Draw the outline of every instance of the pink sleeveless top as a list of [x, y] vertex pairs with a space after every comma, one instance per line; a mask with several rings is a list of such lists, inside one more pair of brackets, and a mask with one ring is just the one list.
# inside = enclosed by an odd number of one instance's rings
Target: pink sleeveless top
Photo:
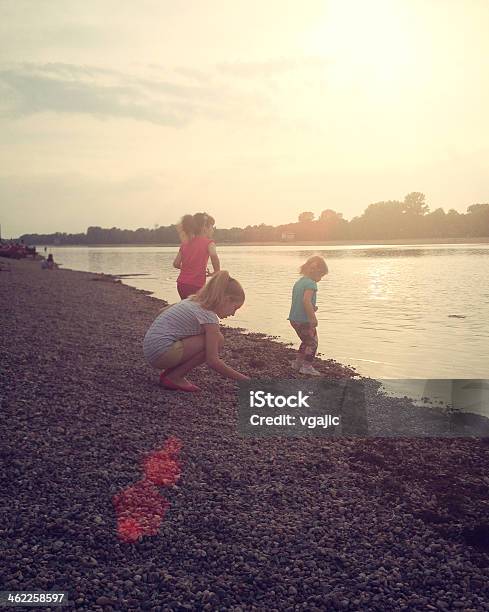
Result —
[[203, 236], [198, 236], [187, 242], [183, 242], [180, 248], [181, 260], [181, 271], [177, 279], [177, 283], [192, 285], [200, 288], [204, 286], [206, 281], [206, 268], [209, 256], [208, 251], [209, 244], [215, 241]]

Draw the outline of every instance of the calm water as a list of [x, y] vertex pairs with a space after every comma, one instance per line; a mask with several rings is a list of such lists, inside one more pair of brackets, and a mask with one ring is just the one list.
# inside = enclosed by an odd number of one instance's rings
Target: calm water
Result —
[[[227, 319], [227, 324], [273, 335], [297, 345], [296, 338], [287, 320], [292, 286], [298, 276], [298, 267], [312, 254], [321, 254], [328, 263], [330, 274], [320, 282], [318, 296], [319, 350], [324, 356], [353, 366], [362, 374], [378, 378], [489, 378], [489, 244], [452, 245], [306, 247], [300, 246], [253, 247], [237, 246], [218, 246], [222, 268], [230, 271], [244, 286], [247, 296], [246, 303], [233, 320]], [[64, 268], [115, 274], [146, 274], [123, 280], [128, 284], [152, 291], [155, 295], [171, 302], [179, 300], [175, 285], [178, 271], [171, 266], [177, 247], [60, 247], [50, 249]]]

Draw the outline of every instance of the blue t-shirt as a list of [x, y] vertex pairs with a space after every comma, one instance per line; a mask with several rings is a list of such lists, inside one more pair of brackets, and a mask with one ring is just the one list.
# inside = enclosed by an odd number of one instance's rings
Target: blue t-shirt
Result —
[[302, 276], [294, 285], [292, 293], [292, 302], [290, 312], [288, 319], [296, 322], [305, 323], [309, 322], [309, 320], [304, 307], [303, 300], [305, 290], [312, 289], [313, 291], [311, 302], [314, 307], [316, 304], [317, 282], [306, 276]]

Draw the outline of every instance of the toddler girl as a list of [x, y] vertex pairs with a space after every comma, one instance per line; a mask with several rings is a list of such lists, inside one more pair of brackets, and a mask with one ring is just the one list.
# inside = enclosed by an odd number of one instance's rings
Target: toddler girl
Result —
[[304, 374], [320, 376], [320, 372], [313, 367], [312, 363], [318, 347], [317, 328], [318, 323], [315, 312], [317, 311], [316, 300], [317, 284], [328, 272], [328, 268], [324, 259], [319, 256], [312, 256], [300, 268], [301, 277], [294, 285], [292, 295], [292, 303], [288, 319], [301, 341], [297, 358], [292, 364], [293, 368]]

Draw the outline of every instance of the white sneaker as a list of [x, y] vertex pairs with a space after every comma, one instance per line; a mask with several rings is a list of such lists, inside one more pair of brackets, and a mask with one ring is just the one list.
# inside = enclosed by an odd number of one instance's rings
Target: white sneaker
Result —
[[299, 371], [304, 363], [305, 362], [298, 359], [294, 360], [296, 361], [290, 362], [290, 365], [294, 370]]
[[306, 364], [303, 364], [299, 371], [299, 373], [308, 375], [317, 376], [322, 376], [322, 374], [310, 364], [308, 363], [304, 363]]

